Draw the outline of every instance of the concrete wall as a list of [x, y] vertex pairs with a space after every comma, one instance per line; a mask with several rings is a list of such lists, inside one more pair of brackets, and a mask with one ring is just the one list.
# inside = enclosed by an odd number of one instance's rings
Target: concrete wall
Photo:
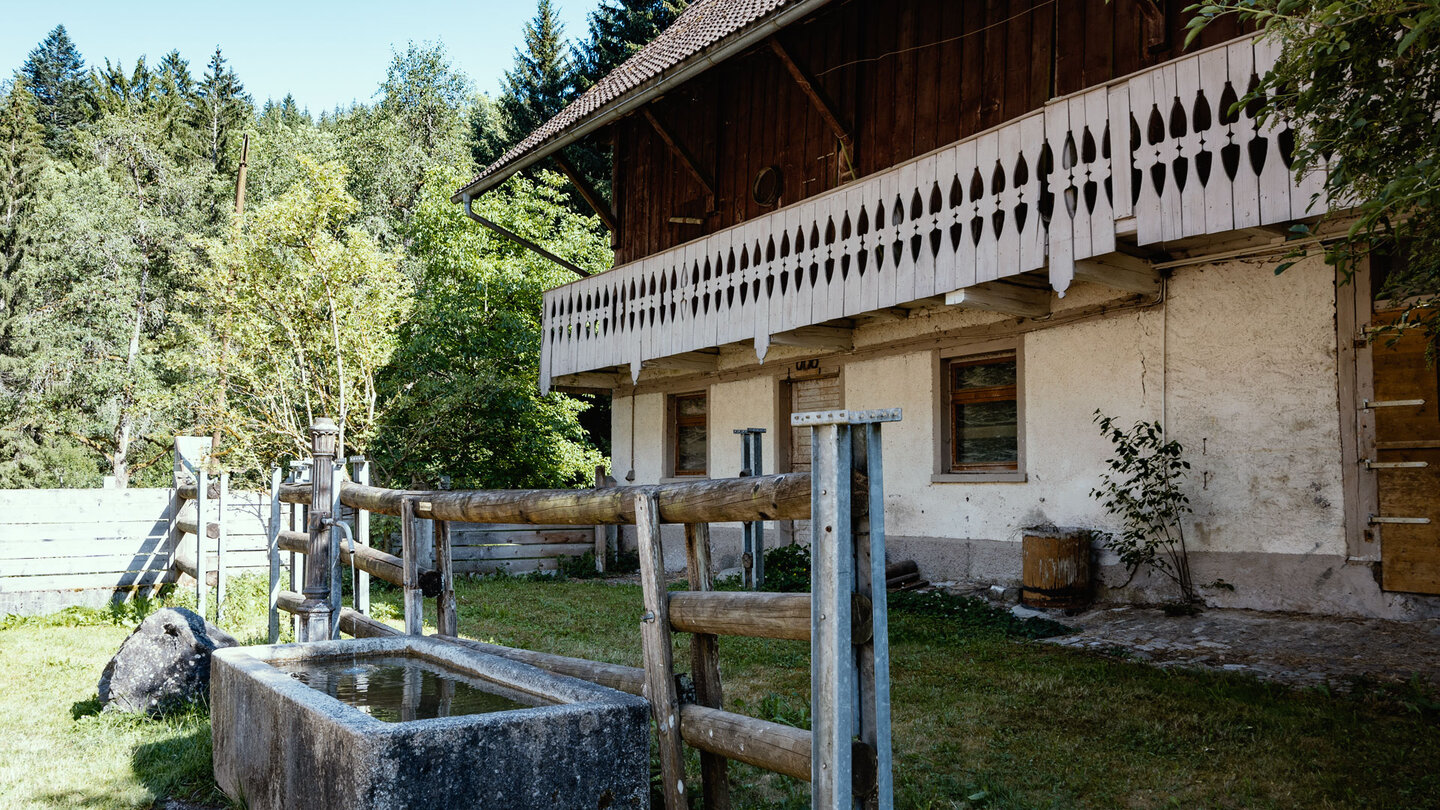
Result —
[[[1186, 528], [1198, 584], [1229, 583], [1203, 590], [1212, 604], [1361, 615], [1404, 616], [1440, 615], [1440, 600], [1381, 593], [1371, 568], [1346, 564], [1333, 270], [1314, 259], [1276, 276], [1267, 260], [1235, 260], [1176, 270], [1163, 305], [1122, 307], [1102, 315], [1068, 318], [1115, 298], [1115, 291], [1080, 284], [1058, 306], [1050, 324], [1007, 329], [1005, 316], [948, 308], [898, 321], [863, 324], [856, 329], [855, 351], [824, 359], [842, 365], [845, 408], [903, 407], [904, 422], [885, 427], [887, 529], [893, 558], [915, 558], [932, 581], [1016, 582], [1020, 573], [1020, 541], [1024, 527], [1047, 524], [1115, 530], [1118, 526], [1091, 496], [1111, 447], [1092, 421], [1097, 409], [1124, 422], [1162, 420], [1170, 437], [1184, 444], [1193, 468], [1187, 487], [1196, 513]], [[1025, 482], [934, 483], [939, 353], [994, 343], [995, 339], [1018, 340], [1023, 357]], [[641, 384], [635, 396], [616, 396], [616, 470], [635, 468], [637, 482], [657, 481], [662, 467], [666, 395], [703, 385], [710, 392], [710, 466], [712, 476], [732, 476], [740, 466], [735, 427], [767, 427], [766, 459], [774, 459], [778, 383], [804, 350], [776, 346], [761, 366], [747, 349], [725, 349], [718, 375]], [[1165, 585], [1142, 577], [1117, 598], [1163, 599]], [[1098, 559], [1105, 584], [1125, 580], [1113, 554], [1102, 552]], [[633, 461], [626, 422], [632, 402], [637, 407]]]

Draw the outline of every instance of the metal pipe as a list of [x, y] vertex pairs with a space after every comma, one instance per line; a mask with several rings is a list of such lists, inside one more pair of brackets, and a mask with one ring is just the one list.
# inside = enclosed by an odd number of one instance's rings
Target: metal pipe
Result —
[[329, 528], [330, 564], [330, 599], [331, 619], [329, 625], [329, 636], [331, 640], [338, 639], [340, 634], [340, 613], [343, 607], [340, 570], [341, 566], [341, 548], [339, 536], [334, 530], [338, 528], [348, 542], [353, 574], [355, 544], [353, 535], [349, 526], [335, 516], [322, 518], [321, 524]]
[[536, 253], [558, 265], [575, 273], [584, 278], [591, 277], [591, 273], [566, 260], [559, 257], [535, 243], [472, 211], [472, 197], [467, 196], [463, 199], [465, 215], [490, 230]]

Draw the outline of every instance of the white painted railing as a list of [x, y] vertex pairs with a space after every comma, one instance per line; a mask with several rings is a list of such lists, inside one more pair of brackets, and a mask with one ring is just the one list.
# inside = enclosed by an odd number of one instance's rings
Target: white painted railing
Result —
[[1042, 109], [898, 166], [681, 246], [545, 293], [541, 386], [562, 375], [626, 365], [636, 378], [644, 361], [750, 339], [763, 359], [774, 334], [938, 296], [973, 285], [1047, 268], [1051, 286], [1062, 295], [1073, 279], [1075, 261], [1115, 252], [1117, 232], [1133, 228], [1141, 245], [1288, 221], [1320, 213], [1323, 204], [1312, 205], [1321, 177], [1295, 183], [1290, 167], [1291, 131], [1281, 123], [1258, 125], [1252, 110], [1229, 111], [1274, 60], [1272, 45], [1248, 39], [1189, 55], [1119, 81], [1051, 102]]

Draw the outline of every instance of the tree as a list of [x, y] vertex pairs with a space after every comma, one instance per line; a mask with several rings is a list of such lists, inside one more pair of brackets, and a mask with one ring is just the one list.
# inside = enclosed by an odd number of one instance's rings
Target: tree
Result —
[[516, 139], [525, 137], [562, 110], [572, 96], [574, 81], [573, 69], [568, 59], [562, 24], [551, 0], [539, 0], [535, 17], [524, 26], [525, 49], [516, 49], [513, 69], [505, 73], [500, 105], [506, 119], [506, 130]]
[[341, 428], [341, 452], [366, 449], [382, 413], [375, 378], [395, 350], [396, 328], [409, 306], [410, 286], [396, 266], [396, 258], [352, 222], [359, 203], [346, 192], [343, 167], [300, 156], [304, 176], [287, 191], [255, 210], [245, 230], [203, 243], [211, 265], [195, 280], [202, 291], [190, 304], [189, 329], [200, 352], [201, 375], [215, 379], [218, 366], [224, 365], [227, 396], [222, 410], [205, 412], [203, 422], [223, 433], [226, 463], [235, 468], [258, 468], [309, 452], [309, 426], [317, 416], [331, 416]]
[[[1324, 248], [1326, 258], [1348, 277], [1360, 260], [1373, 253], [1394, 257], [1385, 297], [1412, 302], [1395, 328], [1423, 327], [1434, 351], [1440, 333], [1440, 205], [1440, 129], [1434, 125], [1440, 114], [1440, 4], [1432, 0], [1219, 0], [1192, 5], [1191, 40], [1212, 20], [1231, 14], [1280, 43], [1280, 59], [1241, 103], [1256, 104], [1262, 118], [1288, 120], [1297, 133], [1292, 167], [1298, 175], [1322, 169], [1325, 173], [1324, 196], [1346, 203], [1326, 218], [1348, 226]], [[1314, 229], [1299, 224], [1293, 228], [1297, 236], [1309, 236]], [[1279, 266], [1277, 273], [1294, 264], [1294, 256]]]
[[588, 39], [574, 47], [572, 57], [575, 68], [576, 91], [583, 92], [646, 45], [672, 23], [686, 4], [683, 0], [606, 0], [588, 15]]
[[236, 73], [228, 67], [220, 48], [216, 48], [198, 87], [197, 129], [201, 134], [204, 151], [216, 172], [228, 173], [231, 169], [228, 152], [231, 139], [251, 116], [251, 103]]
[[20, 266], [33, 239], [27, 218], [33, 205], [40, 172], [43, 166], [43, 129], [37, 119], [35, 101], [21, 78], [16, 78], [5, 95], [0, 112], [0, 357], [12, 354], [13, 331], [22, 296]]
[[[457, 216], [447, 196], [467, 178], [450, 167], [432, 173], [412, 225], [413, 252], [421, 260], [421, 279], [415, 309], [402, 328], [399, 349], [381, 378], [388, 412], [376, 438], [374, 456], [383, 475], [398, 486], [435, 484], [441, 475], [451, 475], [457, 487], [559, 487], [585, 484], [602, 458], [577, 420], [585, 404], [564, 394], [539, 395], [535, 385], [539, 359], [543, 291], [573, 278], [568, 271]], [[610, 253], [592, 218], [579, 217], [566, 207], [559, 175], [544, 172], [534, 181], [518, 177], [474, 202], [477, 212], [596, 272], [608, 266]]]
[[498, 103], [487, 94], [481, 94], [475, 98], [470, 111], [469, 120], [472, 156], [477, 167], [486, 167], [500, 158], [508, 147], [510, 137], [505, 127], [503, 114]]
[[46, 146], [55, 154], [60, 154], [71, 147], [73, 140], [73, 130], [90, 120], [87, 78], [83, 59], [66, 32], [65, 27], [61, 25], [55, 28], [29, 55], [22, 69], [27, 85], [36, 98], [39, 112], [38, 117], [44, 129]]
[[163, 57], [152, 78], [153, 91], [153, 114], [162, 140], [167, 143], [176, 157], [188, 157], [200, 154], [200, 144], [195, 127], [196, 111], [199, 104], [199, 96], [187, 61], [183, 59], [177, 51], [172, 50]]

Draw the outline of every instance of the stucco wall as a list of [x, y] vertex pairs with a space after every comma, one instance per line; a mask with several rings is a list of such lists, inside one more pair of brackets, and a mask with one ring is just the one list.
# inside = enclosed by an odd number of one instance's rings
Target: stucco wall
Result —
[[[1207, 589], [1212, 604], [1377, 615], [1415, 615], [1416, 602], [1380, 592], [1368, 568], [1346, 565], [1338, 401], [1333, 271], [1318, 260], [1305, 261], [1277, 277], [1269, 260], [1237, 260], [1176, 270], [1169, 281], [1166, 302], [1026, 331], [1022, 335], [1026, 477], [1024, 482], [934, 483], [939, 354], [996, 338], [918, 340], [950, 330], [1001, 324], [1005, 316], [950, 308], [898, 321], [860, 325], [855, 334], [856, 353], [828, 356], [825, 362], [842, 364], [845, 406], [852, 409], [902, 407], [905, 420], [885, 427], [887, 533], [897, 554], [916, 558], [930, 580], [1018, 581], [1022, 528], [1046, 523], [1114, 531], [1118, 527], [1091, 496], [1111, 447], [1092, 421], [1097, 409], [1122, 421], [1159, 420], [1185, 447], [1193, 467], [1187, 486], [1195, 512], [1187, 530], [1199, 583], [1227, 580], [1235, 589]], [[710, 387], [710, 474], [728, 477], [740, 469], [735, 427], [766, 427], [766, 459], [775, 459], [777, 375], [783, 376], [797, 350], [782, 347], [757, 369], [746, 349], [727, 349]], [[636, 481], [657, 481], [661, 464], [665, 393], [640, 393], [637, 401]], [[1080, 284], [1057, 307], [1057, 315], [1116, 297], [1114, 291]], [[616, 398], [616, 469], [627, 469], [628, 402], [624, 396]], [[1111, 554], [1099, 554], [1109, 584], [1123, 578]], [[1132, 597], [1154, 597], [1160, 584], [1140, 579]], [[914, 347], [887, 353], [885, 348], [907, 340]], [[732, 379], [749, 362], [752, 376]]]

